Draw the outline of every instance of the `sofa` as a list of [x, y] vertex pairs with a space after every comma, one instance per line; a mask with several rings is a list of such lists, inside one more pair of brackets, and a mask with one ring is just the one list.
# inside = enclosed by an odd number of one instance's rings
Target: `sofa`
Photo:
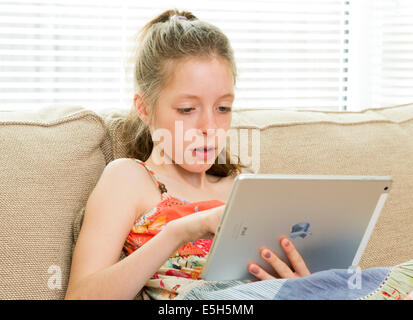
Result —
[[[126, 150], [119, 133], [119, 127], [129, 110], [107, 109], [99, 111], [93, 111], [83, 106], [69, 105], [49, 105], [35, 111], [16, 111], [3, 108], [0, 112], [0, 245], [0, 299], [64, 299], [70, 270], [72, 251], [80, 228], [86, 202], [106, 165], [115, 159], [126, 157]], [[260, 129], [260, 157], [259, 168], [247, 168], [246, 172], [288, 174], [383, 175], [393, 176], [392, 188], [360, 263], [361, 269], [398, 264], [413, 259], [413, 104], [408, 104], [353, 112], [309, 110], [257, 109], [234, 110], [232, 128], [238, 132], [242, 129]], [[239, 143], [240, 150], [251, 150], [251, 144]]]

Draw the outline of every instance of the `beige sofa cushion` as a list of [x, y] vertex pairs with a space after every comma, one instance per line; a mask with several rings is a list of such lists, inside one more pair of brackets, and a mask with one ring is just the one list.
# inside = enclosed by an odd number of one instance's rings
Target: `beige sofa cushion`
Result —
[[[0, 241], [2, 248], [0, 252], [0, 299], [62, 299], [65, 293], [70, 270], [72, 241], [72, 225], [75, 215], [85, 204], [90, 193], [97, 182], [108, 160], [105, 155], [111, 154], [111, 145], [102, 119], [96, 114], [81, 107], [60, 105], [46, 107], [36, 112], [10, 111], [0, 111], [0, 161], [1, 165], [0, 172]], [[61, 276], [61, 290], [58, 281], [52, 282], [59, 277], [59, 271]]]
[[[249, 129], [249, 144], [240, 144], [240, 148], [248, 148], [250, 155], [252, 150], [251, 139], [253, 129], [260, 129], [260, 163], [258, 171], [251, 167], [243, 171], [262, 173], [297, 174], [373, 175], [390, 175], [393, 179], [393, 186], [361, 261], [360, 266], [364, 268], [393, 265], [412, 259], [413, 255], [413, 126], [413, 104], [375, 109], [367, 109], [356, 112], [343, 112], [307, 110], [263, 109], [242, 110], [233, 112], [232, 128], [238, 130]], [[108, 112], [101, 113], [108, 127], [113, 144], [113, 159], [125, 157], [126, 151], [119, 133], [119, 126], [126, 115], [126, 111]], [[230, 150], [232, 154], [240, 155], [238, 150]]]
[[247, 128], [257, 128], [261, 130], [260, 147], [261, 148], [259, 173], [295, 174], [375, 175], [392, 176], [393, 180], [392, 189], [360, 263], [361, 268], [392, 265], [413, 259], [413, 104], [376, 109], [369, 109], [358, 112], [298, 111], [278, 110], [249, 110], [233, 113], [233, 127], [238, 129]]

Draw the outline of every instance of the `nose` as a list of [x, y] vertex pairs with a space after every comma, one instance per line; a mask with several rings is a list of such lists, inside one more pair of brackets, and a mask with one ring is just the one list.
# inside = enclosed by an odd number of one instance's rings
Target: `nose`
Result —
[[199, 127], [203, 134], [205, 135], [209, 133], [210, 134], [215, 134], [217, 127], [216, 119], [214, 113], [212, 112], [212, 108], [206, 108], [205, 107], [204, 112], [201, 113], [199, 121]]

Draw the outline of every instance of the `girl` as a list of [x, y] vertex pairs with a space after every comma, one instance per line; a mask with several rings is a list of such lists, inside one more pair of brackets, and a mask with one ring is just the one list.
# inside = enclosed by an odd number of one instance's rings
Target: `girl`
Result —
[[[244, 166], [232, 164], [222, 142], [230, 127], [236, 70], [232, 49], [226, 36], [215, 26], [199, 20], [192, 13], [168, 10], [143, 27], [136, 58], [135, 78], [136, 92], [133, 109], [122, 125], [129, 158], [116, 159], [107, 165], [87, 202], [84, 220], [73, 254], [66, 299], [132, 299], [141, 296], [145, 299], [195, 299], [216, 298], [243, 299], [334, 298], [356, 298], [368, 295], [372, 298], [405, 298], [413, 286], [413, 261], [390, 269], [382, 268], [363, 271], [363, 289], [349, 289], [347, 270], [328, 271], [311, 275], [303, 259], [288, 239], [280, 238], [280, 244], [286, 254], [292, 269], [267, 248], [261, 248], [260, 252], [263, 259], [273, 266], [275, 272], [281, 279], [276, 279], [254, 262], [245, 267], [260, 281], [254, 282], [244, 281], [212, 282], [201, 280], [200, 275], [207, 259], [213, 235], [216, 230], [235, 177]], [[189, 135], [196, 140], [190, 143], [181, 137]], [[164, 136], [164, 142], [158, 142], [158, 135]], [[222, 156], [227, 161], [223, 164], [218, 160]], [[122, 252], [128, 256], [119, 261]], [[377, 292], [370, 292], [377, 287]]]
[[[223, 164], [218, 164], [218, 157], [224, 147], [220, 142], [230, 127], [236, 70], [232, 49], [226, 36], [215, 26], [199, 20], [191, 13], [168, 10], [150, 22], [143, 28], [137, 53], [135, 75], [137, 90], [132, 111], [124, 123], [123, 130], [129, 152], [130, 158], [117, 159], [108, 164], [88, 200], [82, 228], [74, 251], [66, 298], [107, 299], [133, 299], [142, 288], [143, 299], [172, 299], [194, 287], [203, 283], [199, 276], [206, 261], [212, 240], [236, 174], [240, 174], [241, 164], [229, 164], [229, 154], [224, 155], [227, 161]], [[272, 264], [276, 272], [282, 277], [296, 277], [310, 274], [299, 254], [288, 240], [281, 243], [295, 272], [266, 248], [262, 248], [262, 257]], [[162, 143], [155, 144], [152, 138], [157, 129], [166, 129], [172, 138], [172, 145], [161, 148]], [[190, 145], [188, 141], [174, 141], [178, 123], [182, 125], [184, 135], [192, 130], [196, 142]], [[247, 267], [259, 279], [273, 278], [256, 264], [252, 264]], [[129, 256], [118, 262], [122, 249]], [[182, 153], [176, 154], [176, 147], [179, 143]]]

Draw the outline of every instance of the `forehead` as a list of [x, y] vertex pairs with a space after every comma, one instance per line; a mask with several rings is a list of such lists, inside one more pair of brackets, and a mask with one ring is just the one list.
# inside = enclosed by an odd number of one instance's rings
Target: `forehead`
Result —
[[175, 97], [180, 96], [185, 97], [196, 96], [200, 97], [205, 96], [213, 96], [220, 97], [229, 93], [233, 95], [233, 78], [230, 65], [225, 59], [217, 57], [206, 57], [204, 58], [190, 58], [183, 60], [170, 62], [169, 66], [171, 74], [167, 85], [166, 86], [164, 92]]

